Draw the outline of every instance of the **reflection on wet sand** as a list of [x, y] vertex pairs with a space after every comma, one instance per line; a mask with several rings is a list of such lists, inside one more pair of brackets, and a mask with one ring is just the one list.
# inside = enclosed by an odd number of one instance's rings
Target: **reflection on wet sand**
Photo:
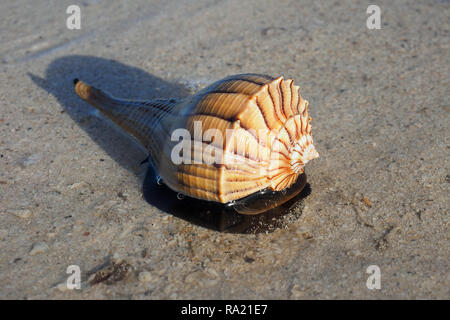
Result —
[[150, 164], [143, 185], [143, 194], [147, 202], [163, 211], [200, 226], [222, 232], [241, 233], [254, 233], [271, 232], [278, 228], [285, 226], [299, 217], [301, 213], [302, 200], [311, 193], [310, 185], [306, 183], [306, 174], [300, 175], [296, 183], [290, 188], [282, 192], [262, 191], [237, 201], [232, 205], [227, 205], [195, 199], [185, 196], [181, 197], [161, 182]]

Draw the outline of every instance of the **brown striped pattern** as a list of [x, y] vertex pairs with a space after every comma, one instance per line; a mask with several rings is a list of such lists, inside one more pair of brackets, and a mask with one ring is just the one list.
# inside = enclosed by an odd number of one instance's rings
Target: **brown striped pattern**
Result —
[[[241, 198], [268, 187], [274, 190], [282, 190], [296, 181], [298, 176], [303, 170], [303, 158], [307, 148], [312, 145], [310, 119], [308, 115], [308, 102], [302, 98], [292, 80], [253, 74], [244, 74], [229, 77], [215, 83], [191, 97], [179, 102], [168, 100], [155, 100], [147, 102], [127, 102], [109, 97], [105, 98], [102, 92], [89, 86], [75, 88], [82, 98], [94, 105], [142, 142], [148, 149], [151, 157], [165, 183], [174, 190], [192, 197], [224, 203]], [[176, 165], [171, 160], [171, 151], [178, 141], [170, 141], [171, 133], [178, 128], [186, 128], [191, 136], [191, 159], [200, 159], [204, 162]], [[195, 135], [196, 125], [201, 122], [201, 134]], [[315, 150], [311, 151], [309, 147], [310, 158], [316, 157]], [[214, 132], [221, 133], [222, 140], [215, 137]], [[83, 90], [92, 90], [91, 94], [83, 94]], [[210, 133], [210, 138], [205, 140], [204, 135]], [[213, 163], [216, 158], [220, 158], [220, 163]]]

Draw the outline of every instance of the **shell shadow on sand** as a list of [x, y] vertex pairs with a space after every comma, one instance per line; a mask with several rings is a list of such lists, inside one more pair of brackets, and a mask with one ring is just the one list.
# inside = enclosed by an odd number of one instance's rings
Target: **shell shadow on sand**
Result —
[[[45, 79], [32, 74], [28, 74], [34, 83], [54, 96], [63, 107], [65, 112], [113, 159], [122, 166], [136, 175], [140, 175], [136, 167], [147, 155], [137, 144], [130, 143], [130, 138], [120, 132], [106, 121], [86, 121], [93, 114], [93, 108], [79, 98], [73, 90], [73, 79], [78, 78], [90, 83], [97, 85], [106, 91], [113, 93], [119, 97], [140, 100], [154, 98], [185, 97], [191, 94], [191, 90], [180, 84], [170, 83], [137, 68], [112, 60], [89, 56], [72, 55], [56, 59], [47, 67]], [[311, 193], [310, 185], [306, 183], [306, 175], [293, 187], [293, 198], [278, 206], [260, 214], [254, 215], [240, 215], [231, 207], [220, 204], [185, 197], [181, 200], [177, 199], [177, 194], [164, 185], [157, 184], [156, 174], [150, 165], [144, 180], [143, 187], [144, 198], [148, 203], [162, 211], [173, 215], [200, 226], [223, 232], [244, 233], [257, 233], [271, 231], [284, 226], [293, 220], [297, 219], [301, 213], [302, 200]], [[256, 195], [252, 200], [263, 202], [266, 196]], [[128, 152], [122, 152], [125, 145]]]
[[[168, 212], [175, 216], [207, 228], [222, 232], [239, 233], [255, 233], [270, 232], [283, 227], [298, 219], [301, 213], [303, 204], [302, 200], [311, 193], [310, 185], [306, 183], [306, 174], [300, 175], [298, 180], [289, 190], [286, 194], [279, 192], [256, 193], [236, 202], [236, 207], [245, 205], [245, 201], [251, 201], [251, 207], [264, 206], [272, 200], [286, 201], [262, 213], [253, 215], [239, 214], [234, 207], [214, 202], [209, 202], [188, 197], [178, 198], [176, 193], [162, 183], [157, 183], [157, 177], [153, 168], [150, 165], [143, 183], [143, 191], [144, 197], [148, 202], [157, 207], [164, 212]], [[285, 197], [289, 200], [280, 199]]]

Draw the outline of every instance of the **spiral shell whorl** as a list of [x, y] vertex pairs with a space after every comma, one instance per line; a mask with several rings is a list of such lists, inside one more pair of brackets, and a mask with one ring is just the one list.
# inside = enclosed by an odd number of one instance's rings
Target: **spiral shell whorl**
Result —
[[[291, 186], [302, 172], [305, 164], [319, 155], [313, 145], [308, 107], [308, 102], [300, 95], [298, 86], [294, 85], [293, 80], [254, 74], [241, 74], [226, 78], [211, 85], [192, 96], [183, 100], [161, 99], [146, 101], [129, 101], [115, 98], [102, 91], [77, 80], [75, 84], [75, 90], [81, 98], [93, 105], [114, 122], [137, 139], [147, 148], [151, 159], [164, 183], [177, 192], [196, 198], [224, 203], [242, 198], [266, 188], [279, 191]], [[192, 159], [201, 159], [201, 162], [175, 163], [172, 158], [174, 147], [178, 142], [171, 139], [171, 135], [177, 128], [189, 132]], [[220, 156], [219, 162], [207, 162], [212, 156], [204, 152], [208, 149]], [[225, 139], [218, 139], [214, 136], [204, 141], [210, 128]], [[201, 132], [196, 132], [197, 123], [201, 123]]]
[[[229, 77], [213, 84], [190, 98], [183, 110], [183, 117], [186, 121], [182, 126], [189, 129], [194, 137], [194, 121], [201, 121], [203, 128], [202, 136], [208, 129], [220, 130], [225, 137], [227, 128], [234, 132], [220, 144], [213, 140], [210, 144], [224, 153], [221, 165], [194, 164], [174, 166], [167, 162], [164, 171], [169, 175], [176, 170], [176, 174], [165, 180], [171, 187], [194, 197], [221, 202], [229, 202], [266, 188], [278, 191], [288, 187], [294, 183], [308, 161], [319, 156], [313, 145], [310, 123], [311, 119], [308, 115], [308, 102], [301, 97], [298, 86], [294, 85], [292, 80], [251, 74], [243, 74]], [[200, 141], [206, 146], [205, 141]]]

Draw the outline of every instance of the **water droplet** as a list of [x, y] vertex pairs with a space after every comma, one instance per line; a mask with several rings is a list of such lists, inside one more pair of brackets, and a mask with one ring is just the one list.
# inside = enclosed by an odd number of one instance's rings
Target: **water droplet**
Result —
[[236, 201], [235, 200], [231, 200], [233, 201], [228, 201], [230, 202], [226, 203], [226, 206], [230, 206], [230, 207], [235, 205]]
[[156, 183], [161, 186], [163, 184], [161, 176], [157, 176], [157, 178]]
[[180, 200], [182, 200], [184, 197], [184, 195], [180, 193], [177, 194], [177, 199]]

